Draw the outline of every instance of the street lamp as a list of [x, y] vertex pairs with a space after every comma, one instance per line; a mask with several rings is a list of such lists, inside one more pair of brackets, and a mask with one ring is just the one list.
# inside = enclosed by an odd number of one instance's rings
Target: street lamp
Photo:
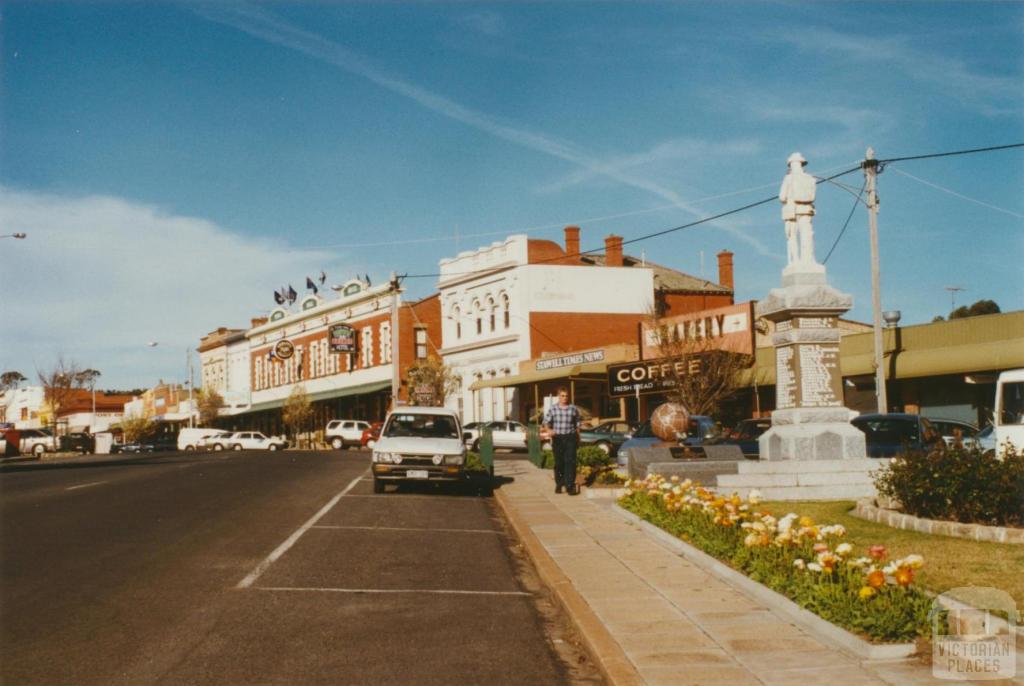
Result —
[[89, 383], [91, 394], [91, 416], [90, 429], [91, 433], [95, 434], [96, 422], [96, 400], [95, 391], [96, 379], [102, 374], [97, 370], [89, 368], [80, 373], [81, 378], [86, 379]]
[[27, 233], [23, 232], [17, 232], [10, 234], [0, 235], [0, 238], [5, 238], [24, 239], [27, 237]]

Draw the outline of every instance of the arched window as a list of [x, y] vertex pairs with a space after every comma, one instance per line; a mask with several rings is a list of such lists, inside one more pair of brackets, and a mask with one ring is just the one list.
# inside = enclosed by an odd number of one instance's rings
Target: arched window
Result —
[[362, 330], [362, 347], [361, 366], [365, 368], [373, 365], [373, 331], [371, 327], [364, 327]]
[[452, 308], [451, 313], [451, 317], [454, 322], [455, 326], [455, 335], [456, 339], [460, 339], [462, 331], [461, 330], [461, 310], [457, 305]]
[[473, 313], [475, 318], [476, 332], [479, 336], [483, 331], [483, 315], [481, 303], [478, 300], [473, 302]]
[[503, 293], [501, 296], [502, 307], [503, 325], [506, 330], [510, 327], [510, 303], [509, 296]]
[[489, 329], [492, 333], [496, 328], [496, 306], [493, 298], [487, 298], [487, 310], [489, 322]]
[[392, 343], [391, 330], [391, 323], [386, 321], [380, 324], [379, 329], [380, 363], [386, 364], [391, 362], [392, 352], [391, 347]]

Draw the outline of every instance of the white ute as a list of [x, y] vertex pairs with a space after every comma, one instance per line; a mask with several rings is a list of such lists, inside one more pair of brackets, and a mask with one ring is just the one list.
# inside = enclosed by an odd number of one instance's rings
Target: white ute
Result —
[[466, 452], [460, 421], [456, 413], [446, 408], [408, 406], [393, 410], [387, 417], [372, 453], [372, 467], [375, 493], [383, 493], [388, 481], [418, 480], [423, 481], [459, 481], [465, 477]]
[[1018, 369], [1001, 372], [997, 380], [994, 413], [994, 431], [997, 456], [1001, 456], [1011, 444], [1019, 453], [1024, 447], [1024, 369]]

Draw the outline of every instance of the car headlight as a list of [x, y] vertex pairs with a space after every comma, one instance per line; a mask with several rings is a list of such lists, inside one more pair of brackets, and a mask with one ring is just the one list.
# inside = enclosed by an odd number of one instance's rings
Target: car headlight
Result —
[[432, 457], [432, 461], [434, 465], [441, 465], [443, 461], [444, 457], [439, 454], [437, 454]]
[[[401, 460], [399, 456], [384, 452], [373, 452], [373, 461], [379, 463], [385, 463], [398, 462]], [[398, 458], [397, 460], [394, 458]]]
[[460, 465], [464, 463], [464, 458], [462, 454], [458, 455], [450, 455], [444, 456], [444, 463], [448, 465]]

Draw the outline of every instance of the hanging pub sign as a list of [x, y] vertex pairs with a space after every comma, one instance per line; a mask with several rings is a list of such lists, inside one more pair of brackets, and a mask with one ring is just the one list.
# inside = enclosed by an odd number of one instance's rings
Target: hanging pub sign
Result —
[[275, 344], [273, 351], [274, 356], [279, 359], [288, 359], [292, 357], [295, 351], [294, 346], [290, 340], [282, 339]]
[[354, 354], [356, 351], [356, 337], [355, 330], [350, 326], [342, 324], [330, 326], [329, 335], [329, 344], [331, 352], [342, 353], [350, 353]]

